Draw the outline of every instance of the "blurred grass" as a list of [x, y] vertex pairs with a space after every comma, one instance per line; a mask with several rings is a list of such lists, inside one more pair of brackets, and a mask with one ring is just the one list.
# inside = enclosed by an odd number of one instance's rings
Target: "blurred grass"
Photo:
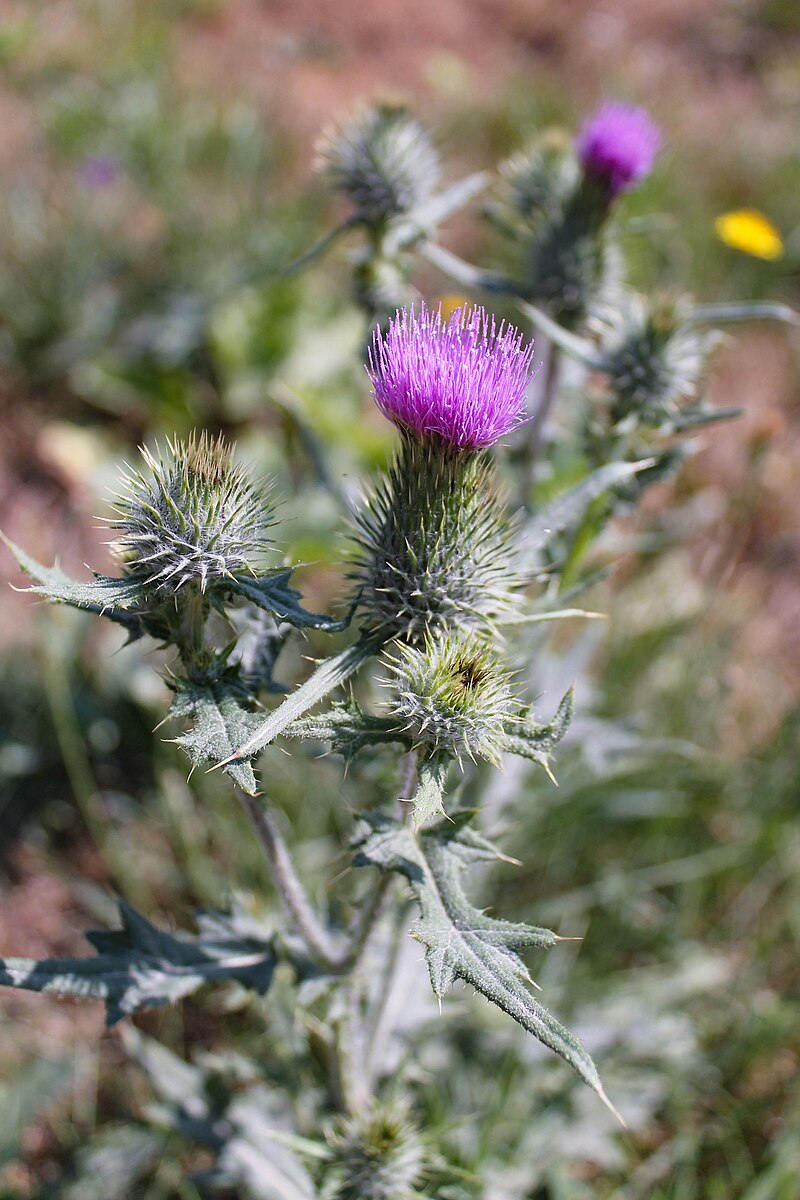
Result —
[[[738, 609], [688, 571], [674, 536], [651, 514], [626, 543], [630, 588], [607, 589], [592, 607], [612, 608], [609, 631], [575, 667], [586, 698], [571, 750], [558, 757], [559, 791], [537, 777], [512, 773], [493, 785], [486, 819], [509, 831], [526, 872], [501, 871], [493, 882], [498, 910], [585, 937], [543, 966], [549, 1000], [566, 1019], [571, 1006], [635, 1118], [627, 1141], [612, 1136], [548, 1063], [525, 1054], [480, 1013], [436, 1026], [423, 1058], [434, 1073], [446, 1039], [458, 1046], [461, 1066], [452, 1078], [422, 1079], [418, 1092], [432, 1131], [451, 1140], [467, 1172], [494, 1156], [499, 1196], [794, 1200], [800, 1175], [800, 995], [797, 974], [800, 848], [797, 831], [799, 713], [786, 712], [769, 744], [723, 753], [721, 731]], [[387, 450], [387, 435], [365, 415], [358, 314], [341, 296], [342, 255], [299, 278], [276, 279], [279, 269], [313, 243], [327, 219], [321, 197], [291, 181], [293, 165], [311, 152], [294, 144], [282, 113], [267, 115], [248, 98], [221, 99], [174, 70], [181, 18], [208, 6], [184, 4], [91, 6], [93, 34], [49, 50], [35, 16], [22, 15], [0, 32], [0, 52], [11, 88], [33, 121], [35, 151], [9, 171], [0, 213], [0, 357], [10, 421], [57, 422], [96, 433], [96, 480], [136, 442], [200, 424], [234, 433], [285, 493], [287, 551], [314, 566], [304, 577], [324, 604], [338, 589], [331, 535], [341, 527], [340, 479], [346, 495]], [[115, 654], [81, 616], [46, 610], [29, 638], [36, 652], [6, 647], [0, 701], [0, 824], [7, 881], [20, 883], [19, 847], [31, 850], [36, 871], [68, 881], [76, 899], [66, 925], [84, 927], [102, 908], [105, 888], [184, 925], [193, 906], [223, 904], [233, 887], [258, 897], [271, 886], [243, 820], [218, 776], [196, 776], [187, 787], [182, 757], [151, 732], [164, 710], [155, 657], [136, 647]], [[774, 296], [796, 300], [798, 147], [753, 166], [733, 136], [733, 146], [717, 164], [679, 143], [629, 206], [635, 278], [692, 287], [705, 299]], [[74, 1069], [69, 1101], [28, 1066], [54, 1009], [42, 999], [20, 1011], [2, 998], [4, 1103], [5, 1157], [37, 1109], [45, 1113], [0, 1184], [3, 1198], [49, 1195], [89, 1140], [148, 1103], [145, 1085], [120, 1083], [117, 1042], [80, 1029], [64, 1052], [100, 1056], [100, 1074]], [[346, 860], [340, 849], [351, 811], [391, 779], [391, 764], [371, 761], [345, 791], [339, 763], [275, 754], [269, 785], [321, 902]], [[565, 90], [546, 77], [512, 80], [493, 102], [462, 102], [442, 117], [442, 141], [483, 167], [514, 148], [542, 121], [576, 119]], [[713, 215], [742, 202], [765, 208], [789, 236], [790, 254], [778, 267], [737, 256], [713, 240]], [[217, 1040], [225, 1000], [202, 998], [140, 1022], [181, 1054]], [[195, 1195], [174, 1164], [195, 1161], [182, 1143], [153, 1172], [147, 1196]], [[257, 1053], [263, 1030], [254, 1010], [225, 1015], [228, 1044]], [[770, 0], [758, 19], [784, 31], [793, 9]], [[41, 914], [6, 906], [7, 921], [34, 929]], [[108, 183], [90, 182], [99, 160], [111, 167]], [[686, 585], [689, 603], [663, 601]]]

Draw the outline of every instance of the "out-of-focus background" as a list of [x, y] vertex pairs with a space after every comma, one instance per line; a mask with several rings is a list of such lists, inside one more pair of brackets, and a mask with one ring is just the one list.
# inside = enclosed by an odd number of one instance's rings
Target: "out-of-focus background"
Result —
[[[350, 488], [385, 456], [392, 436], [371, 410], [358, 359], [362, 318], [342, 297], [347, 249], [288, 279], [278, 274], [338, 217], [313, 168], [314, 142], [328, 121], [366, 99], [401, 98], [432, 128], [450, 175], [492, 166], [547, 123], [573, 128], [601, 97], [645, 103], [665, 131], [666, 150], [648, 183], [625, 201], [630, 215], [661, 214], [642, 241], [640, 282], [680, 283], [704, 301], [777, 297], [800, 308], [800, 9], [794, 0], [558, 0], [456, 0], [356, 3], [346, 0], [6, 0], [0, 4], [0, 429], [0, 528], [38, 558], [75, 572], [112, 565], [98, 522], [118, 464], [140, 442], [199, 426], [228, 433], [283, 491], [287, 554], [313, 566], [301, 577], [313, 605], [336, 603], [340, 522], [314, 472], [308, 430], [326, 445], [333, 473]], [[601, 1064], [629, 1084], [632, 1134], [622, 1142], [585, 1109], [551, 1162], [540, 1145], [541, 1172], [498, 1195], [793, 1199], [800, 1185], [800, 891], [800, 524], [800, 365], [797, 336], [761, 323], [737, 330], [717, 355], [710, 401], [744, 415], [706, 432], [676, 481], [650, 490], [642, 515], [613, 527], [621, 566], [593, 603], [611, 618], [551, 644], [537, 671], [547, 708], [565, 671], [578, 680], [582, 715], [559, 765], [560, 787], [504, 797], [504, 818], [530, 871], [497, 875], [498, 909], [584, 936], [547, 982], [553, 1008], [576, 1023]], [[120, 640], [82, 615], [38, 605], [4, 585], [23, 581], [5, 554], [0, 632], [0, 948], [5, 955], [84, 953], [80, 931], [106, 917], [103, 896], [119, 891], [151, 915], [178, 919], [197, 904], [220, 905], [232, 887], [263, 887], [258, 857], [216, 777], [187, 788], [181, 757], [151, 733], [166, 700], [157, 655], [135, 646], [110, 656]], [[119, 1085], [120, 1038], [103, 1030], [100, 1008], [4, 992], [0, 1013], [0, 1196], [31, 1197], [67, 1176], [91, 1136], [147, 1103], [145, 1082]], [[217, 1044], [223, 1006], [200, 998], [136, 1022], [181, 1052]], [[758, 208], [783, 235], [784, 255], [767, 262], [722, 244], [713, 219], [732, 208]], [[296, 796], [297, 765], [277, 755], [271, 789], [307, 843], [310, 868], [326, 861], [318, 810]], [[301, 767], [335, 837], [342, 771], [330, 760]], [[487, 1142], [510, 1142], [502, 1093], [485, 1094], [461, 1101]], [[189, 1196], [172, 1162], [151, 1175], [148, 1197]], [[445, 238], [477, 259], [484, 231], [462, 215]], [[422, 274], [416, 282], [434, 300], [442, 282]]]

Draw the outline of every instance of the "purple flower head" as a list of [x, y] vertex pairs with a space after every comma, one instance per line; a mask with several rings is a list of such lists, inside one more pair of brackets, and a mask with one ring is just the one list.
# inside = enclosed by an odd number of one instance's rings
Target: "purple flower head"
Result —
[[83, 159], [78, 168], [78, 176], [81, 183], [90, 190], [102, 190], [111, 186], [119, 179], [122, 171], [120, 162], [115, 156], [106, 154], [93, 154]]
[[644, 109], [620, 103], [606, 102], [599, 107], [595, 113], [584, 125], [576, 144], [578, 155], [585, 171], [605, 184], [611, 199], [629, 189], [650, 172], [661, 145], [662, 139], [660, 130]]
[[382, 413], [399, 428], [420, 438], [435, 436], [458, 450], [476, 451], [494, 443], [523, 421], [526, 390], [533, 373], [531, 367], [533, 344], [523, 345], [523, 336], [515, 327], [499, 324], [481, 307], [455, 310], [445, 321], [440, 308], [433, 313], [422, 304], [418, 316], [413, 307], [398, 311], [385, 334], [379, 329], [374, 331], [368, 369], [373, 385], [373, 395]]

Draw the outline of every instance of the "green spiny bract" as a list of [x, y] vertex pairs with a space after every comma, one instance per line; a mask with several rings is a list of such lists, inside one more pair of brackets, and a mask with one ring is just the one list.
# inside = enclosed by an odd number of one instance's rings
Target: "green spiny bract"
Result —
[[608, 224], [609, 209], [602, 190], [581, 174], [573, 151], [547, 135], [526, 154], [511, 159], [502, 170], [503, 186], [498, 204], [488, 207], [487, 214], [510, 244], [507, 290], [546, 310], [558, 321], [568, 327], [578, 326], [620, 288], [620, 258]]
[[142, 448], [146, 470], [129, 469], [124, 479], [125, 491], [114, 504], [115, 517], [108, 522], [119, 534], [114, 544], [124, 562], [126, 575], [140, 579], [149, 587], [174, 592], [191, 581], [204, 592], [209, 584], [254, 572], [256, 563], [269, 545], [265, 532], [272, 515], [265, 489], [253, 482], [245, 470], [233, 462], [232, 448], [221, 439], [213, 440], [204, 434], [182, 441], [176, 438], [154, 453]]
[[426, 131], [400, 106], [385, 104], [360, 110], [346, 123], [325, 135], [319, 147], [318, 164], [325, 172], [332, 186], [349, 200], [357, 217], [369, 224], [379, 223], [412, 210], [430, 197], [439, 179], [440, 168], [437, 154]]
[[398, 643], [396, 656], [387, 656], [391, 679], [392, 698], [387, 702], [388, 712], [411, 738], [415, 748], [427, 756], [438, 754], [454, 756], [460, 761], [465, 755], [473, 760], [482, 759], [498, 764], [504, 745], [507, 726], [519, 717], [520, 706], [511, 689], [509, 674], [498, 662], [491, 648], [480, 634], [461, 635], [448, 633], [434, 638], [429, 635], [421, 649]]
[[559, 131], [553, 130], [544, 134], [532, 148], [515, 155], [500, 167], [503, 188], [500, 204], [490, 211], [500, 222], [504, 206], [508, 211], [507, 219], [511, 216], [529, 218], [541, 213], [554, 213], [563, 205], [579, 184], [580, 170], [576, 157], [570, 150], [569, 139]]
[[362, 627], [367, 634], [419, 643], [430, 633], [451, 628], [489, 630], [512, 610], [514, 598], [524, 581], [516, 565], [513, 543], [516, 528], [496, 487], [492, 465], [486, 455], [460, 452], [431, 437], [420, 441], [405, 436], [396, 459], [354, 519], [358, 552], [350, 575], [355, 580]]
[[700, 330], [688, 322], [690, 306], [686, 298], [657, 297], [652, 300], [637, 294], [628, 294], [620, 305], [605, 310], [597, 316], [596, 327], [600, 336], [601, 368], [609, 377], [609, 385], [612, 395], [612, 419], [616, 424], [633, 414], [651, 424], [678, 414], [681, 401], [696, 399], [710, 353], [719, 342], [720, 336], [717, 332]]
[[408, 1200], [417, 1195], [414, 1189], [424, 1168], [425, 1156], [422, 1138], [412, 1121], [406, 1107], [398, 1102], [387, 1106], [380, 1105], [350, 1119], [330, 1138], [335, 1155], [334, 1180], [333, 1189], [324, 1193], [332, 1200]]

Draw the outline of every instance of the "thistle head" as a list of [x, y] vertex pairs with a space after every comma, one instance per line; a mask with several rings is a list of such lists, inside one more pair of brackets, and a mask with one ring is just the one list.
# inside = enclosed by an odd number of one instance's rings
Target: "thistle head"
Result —
[[633, 413], [646, 422], [677, 415], [681, 401], [696, 399], [709, 356], [719, 340], [719, 333], [695, 328], [688, 320], [690, 305], [685, 297], [646, 297], [629, 293], [621, 305], [601, 313], [596, 323], [600, 336], [601, 368], [609, 379], [609, 388], [613, 395], [613, 416], [618, 422]]
[[463, 454], [429, 438], [421, 442], [407, 435], [388, 471], [354, 517], [354, 532], [358, 550], [351, 572], [364, 630], [417, 644], [428, 632], [452, 627], [490, 629], [513, 609], [515, 597], [524, 582], [518, 566], [514, 543], [516, 527], [497, 488], [491, 464], [485, 455]]
[[580, 172], [569, 138], [559, 130], [547, 130], [526, 150], [516, 154], [500, 167], [501, 185], [499, 210], [489, 210], [489, 215], [503, 221], [534, 218], [540, 214], [555, 212], [567, 202], [577, 186]]
[[362, 109], [346, 122], [323, 135], [318, 151], [318, 165], [325, 173], [332, 187], [344, 195], [360, 218], [370, 223], [380, 222], [410, 211], [429, 198], [437, 185], [440, 173], [439, 160], [429, 135], [401, 106], [383, 104]]
[[253, 482], [246, 471], [233, 462], [232, 448], [222, 439], [213, 440], [204, 433], [184, 441], [175, 438], [154, 452], [142, 447], [144, 469], [129, 469], [123, 480], [125, 490], [116, 500], [110, 526], [119, 532], [114, 545], [125, 563], [126, 573], [140, 577], [148, 586], [175, 592], [189, 582], [197, 584], [202, 591], [215, 582], [251, 572], [268, 545], [265, 532], [271, 521], [271, 509], [264, 487]]
[[506, 246], [504, 257], [505, 290], [545, 309], [558, 322], [570, 328], [578, 325], [617, 289], [621, 263], [608, 222], [610, 211], [607, 194], [595, 184], [588, 186], [574, 150], [556, 130], [543, 135], [524, 153], [514, 157], [502, 169], [503, 183], [497, 202], [487, 210], [487, 216], [495, 222]]
[[415, 440], [432, 439], [458, 451], [476, 451], [492, 445], [522, 422], [527, 388], [532, 376], [533, 343], [525, 345], [522, 333], [512, 326], [500, 324], [482, 308], [457, 309], [445, 320], [440, 308], [434, 313], [422, 305], [418, 315], [414, 308], [399, 310], [385, 333], [379, 328], [374, 331], [368, 366], [375, 402], [386, 417]]
[[347, 1120], [339, 1131], [330, 1136], [334, 1157], [335, 1190], [330, 1193], [334, 1200], [409, 1200], [416, 1195], [415, 1186], [420, 1180], [425, 1164], [425, 1152], [423, 1140], [405, 1105], [396, 1102], [389, 1105], [379, 1105]]
[[662, 142], [662, 136], [659, 128], [643, 108], [615, 102], [604, 102], [584, 125], [576, 143], [577, 154], [587, 176], [601, 183], [610, 199], [631, 188], [650, 173]]
[[497, 764], [502, 750], [505, 725], [519, 716], [520, 706], [512, 691], [509, 673], [501, 666], [485, 638], [473, 633], [466, 636], [451, 632], [435, 636], [428, 635], [420, 647], [399, 644], [395, 657], [387, 656], [392, 696], [387, 705], [389, 712], [412, 738], [415, 748], [426, 754], [445, 753], [459, 758], [483, 759]]

